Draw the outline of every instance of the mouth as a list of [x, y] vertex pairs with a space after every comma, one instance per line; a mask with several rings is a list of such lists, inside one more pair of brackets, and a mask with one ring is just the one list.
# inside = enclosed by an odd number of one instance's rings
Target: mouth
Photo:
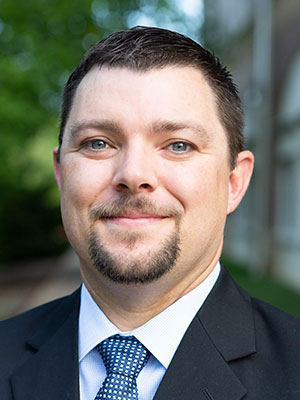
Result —
[[168, 218], [168, 216], [163, 216], [155, 214], [142, 213], [137, 211], [128, 211], [123, 213], [103, 219], [105, 221], [112, 224], [123, 225], [128, 227], [133, 226], [141, 226], [156, 223]]

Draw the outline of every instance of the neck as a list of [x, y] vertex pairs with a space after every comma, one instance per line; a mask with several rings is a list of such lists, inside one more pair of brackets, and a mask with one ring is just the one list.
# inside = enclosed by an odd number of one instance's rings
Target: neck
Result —
[[168, 274], [156, 281], [148, 284], [123, 284], [115, 283], [103, 277], [98, 272], [96, 276], [93, 272], [89, 274], [88, 268], [81, 268], [82, 279], [94, 300], [112, 323], [122, 331], [130, 331], [144, 324], [183, 296], [191, 291], [207, 278], [215, 266], [219, 259], [221, 251], [218, 251], [214, 258], [203, 267], [193, 269], [191, 273], [185, 275], [178, 280], [177, 273], [175, 276], [176, 280], [171, 278], [172, 274]]

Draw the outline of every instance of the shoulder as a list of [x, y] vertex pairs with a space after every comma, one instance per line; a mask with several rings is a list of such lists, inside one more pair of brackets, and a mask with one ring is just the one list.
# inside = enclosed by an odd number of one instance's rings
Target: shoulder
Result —
[[[262, 382], [265, 391], [272, 394], [276, 399], [275, 392], [282, 397], [280, 398], [289, 399], [299, 398], [300, 392], [300, 320], [293, 316], [261, 300], [251, 297], [255, 330], [256, 347], [256, 351], [251, 358], [252, 365], [255, 366], [252, 372], [256, 382]], [[268, 382], [270, 386], [266, 384]]]
[[[13, 318], [0, 322], [0, 386], [1, 398], [9, 399], [12, 398], [10, 383], [10, 377], [36, 353], [40, 347], [50, 342], [53, 338], [57, 337], [57, 332], [64, 332], [68, 329], [74, 329], [77, 325], [80, 297], [80, 291], [78, 290], [73, 294], [38, 307]], [[60, 339], [62, 335], [58, 335]]]
[[300, 394], [300, 320], [294, 316], [262, 300], [249, 296], [248, 298], [252, 309], [255, 337], [256, 351], [251, 357], [252, 365], [256, 366], [252, 372], [258, 383], [264, 376], [264, 382], [268, 381], [273, 383], [273, 390], [287, 394], [291, 390], [290, 397], [286, 398], [294, 398], [292, 393]]
[[276, 346], [284, 346], [291, 351], [290, 345], [293, 345], [294, 351], [297, 351], [300, 356], [300, 320], [292, 315], [270, 304], [251, 296], [251, 303], [253, 311], [255, 326], [257, 331], [257, 335], [261, 335], [265, 332], [268, 336], [266, 337]]
[[254, 326], [256, 331], [257, 343], [259, 343], [259, 339], [260, 337], [275, 345], [288, 346], [292, 343], [295, 345], [300, 355], [300, 320], [287, 312], [282, 310], [275, 306], [258, 298], [254, 297], [248, 293], [236, 283], [234, 283], [242, 297], [249, 305], [252, 311]]
[[300, 320], [272, 305], [251, 296], [232, 280], [224, 267], [215, 288], [215, 293], [212, 293], [212, 306], [208, 311], [215, 310], [214, 327], [206, 311], [206, 320], [210, 323], [209, 327], [213, 340], [225, 358], [230, 361], [230, 366], [247, 388], [250, 398], [299, 399], [300, 389]]
[[[300, 336], [299, 332], [300, 328], [300, 319], [286, 312], [271, 304], [253, 296], [247, 292], [233, 280], [223, 266], [223, 273], [229, 281], [227, 289], [238, 292], [239, 296], [236, 296], [234, 300], [236, 301], [240, 298], [239, 302], [242, 302], [247, 305], [246, 308], [251, 309], [254, 318], [255, 328], [259, 331], [272, 329], [272, 333], [274, 336], [276, 330], [280, 336], [282, 333], [287, 334], [287, 329], [290, 336], [300, 341]], [[221, 281], [225, 280], [221, 277]]]
[[70, 295], [50, 302], [23, 313], [17, 316], [0, 322], [0, 353], [5, 353], [13, 348], [17, 351], [24, 347], [24, 343], [39, 331], [46, 330], [50, 336], [52, 331], [56, 330], [59, 325], [63, 323], [66, 317], [74, 308], [79, 307], [80, 297], [80, 290], [78, 290]]
[[202, 310], [200, 310], [199, 316], [216, 344], [220, 347], [224, 347], [224, 342], [226, 342], [226, 357], [228, 358], [235, 354], [238, 346], [248, 349], [249, 353], [251, 348], [253, 353], [260, 354], [271, 359], [271, 357], [278, 359], [282, 356], [281, 360], [287, 360], [287, 356], [291, 361], [290, 366], [298, 356], [297, 364], [300, 364], [300, 320], [270, 304], [253, 297], [235, 283], [223, 265], [220, 275]]

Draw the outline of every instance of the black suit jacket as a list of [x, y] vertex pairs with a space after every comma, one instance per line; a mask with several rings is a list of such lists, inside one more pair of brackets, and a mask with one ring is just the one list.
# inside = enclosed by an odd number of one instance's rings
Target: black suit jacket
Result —
[[[189, 327], [155, 395], [155, 400], [238, 400], [242, 399], [255, 400], [300, 400], [300, 321], [293, 317], [263, 302], [252, 298], [233, 282], [226, 270], [223, 268], [215, 286]], [[80, 295], [79, 289], [72, 295], [37, 308], [0, 324], [0, 400], [79, 400], [78, 375], [78, 318]]]

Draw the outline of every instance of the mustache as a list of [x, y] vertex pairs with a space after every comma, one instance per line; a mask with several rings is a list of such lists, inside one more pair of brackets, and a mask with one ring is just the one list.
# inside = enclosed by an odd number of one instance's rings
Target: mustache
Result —
[[181, 217], [183, 213], [181, 209], [172, 205], [162, 205], [156, 204], [152, 201], [147, 198], [143, 197], [136, 198], [131, 195], [125, 195], [107, 204], [98, 204], [92, 207], [89, 211], [89, 218], [92, 223], [102, 218], [116, 218], [123, 215], [129, 211], [137, 211], [141, 213], [146, 214], [155, 215], [161, 217]]

